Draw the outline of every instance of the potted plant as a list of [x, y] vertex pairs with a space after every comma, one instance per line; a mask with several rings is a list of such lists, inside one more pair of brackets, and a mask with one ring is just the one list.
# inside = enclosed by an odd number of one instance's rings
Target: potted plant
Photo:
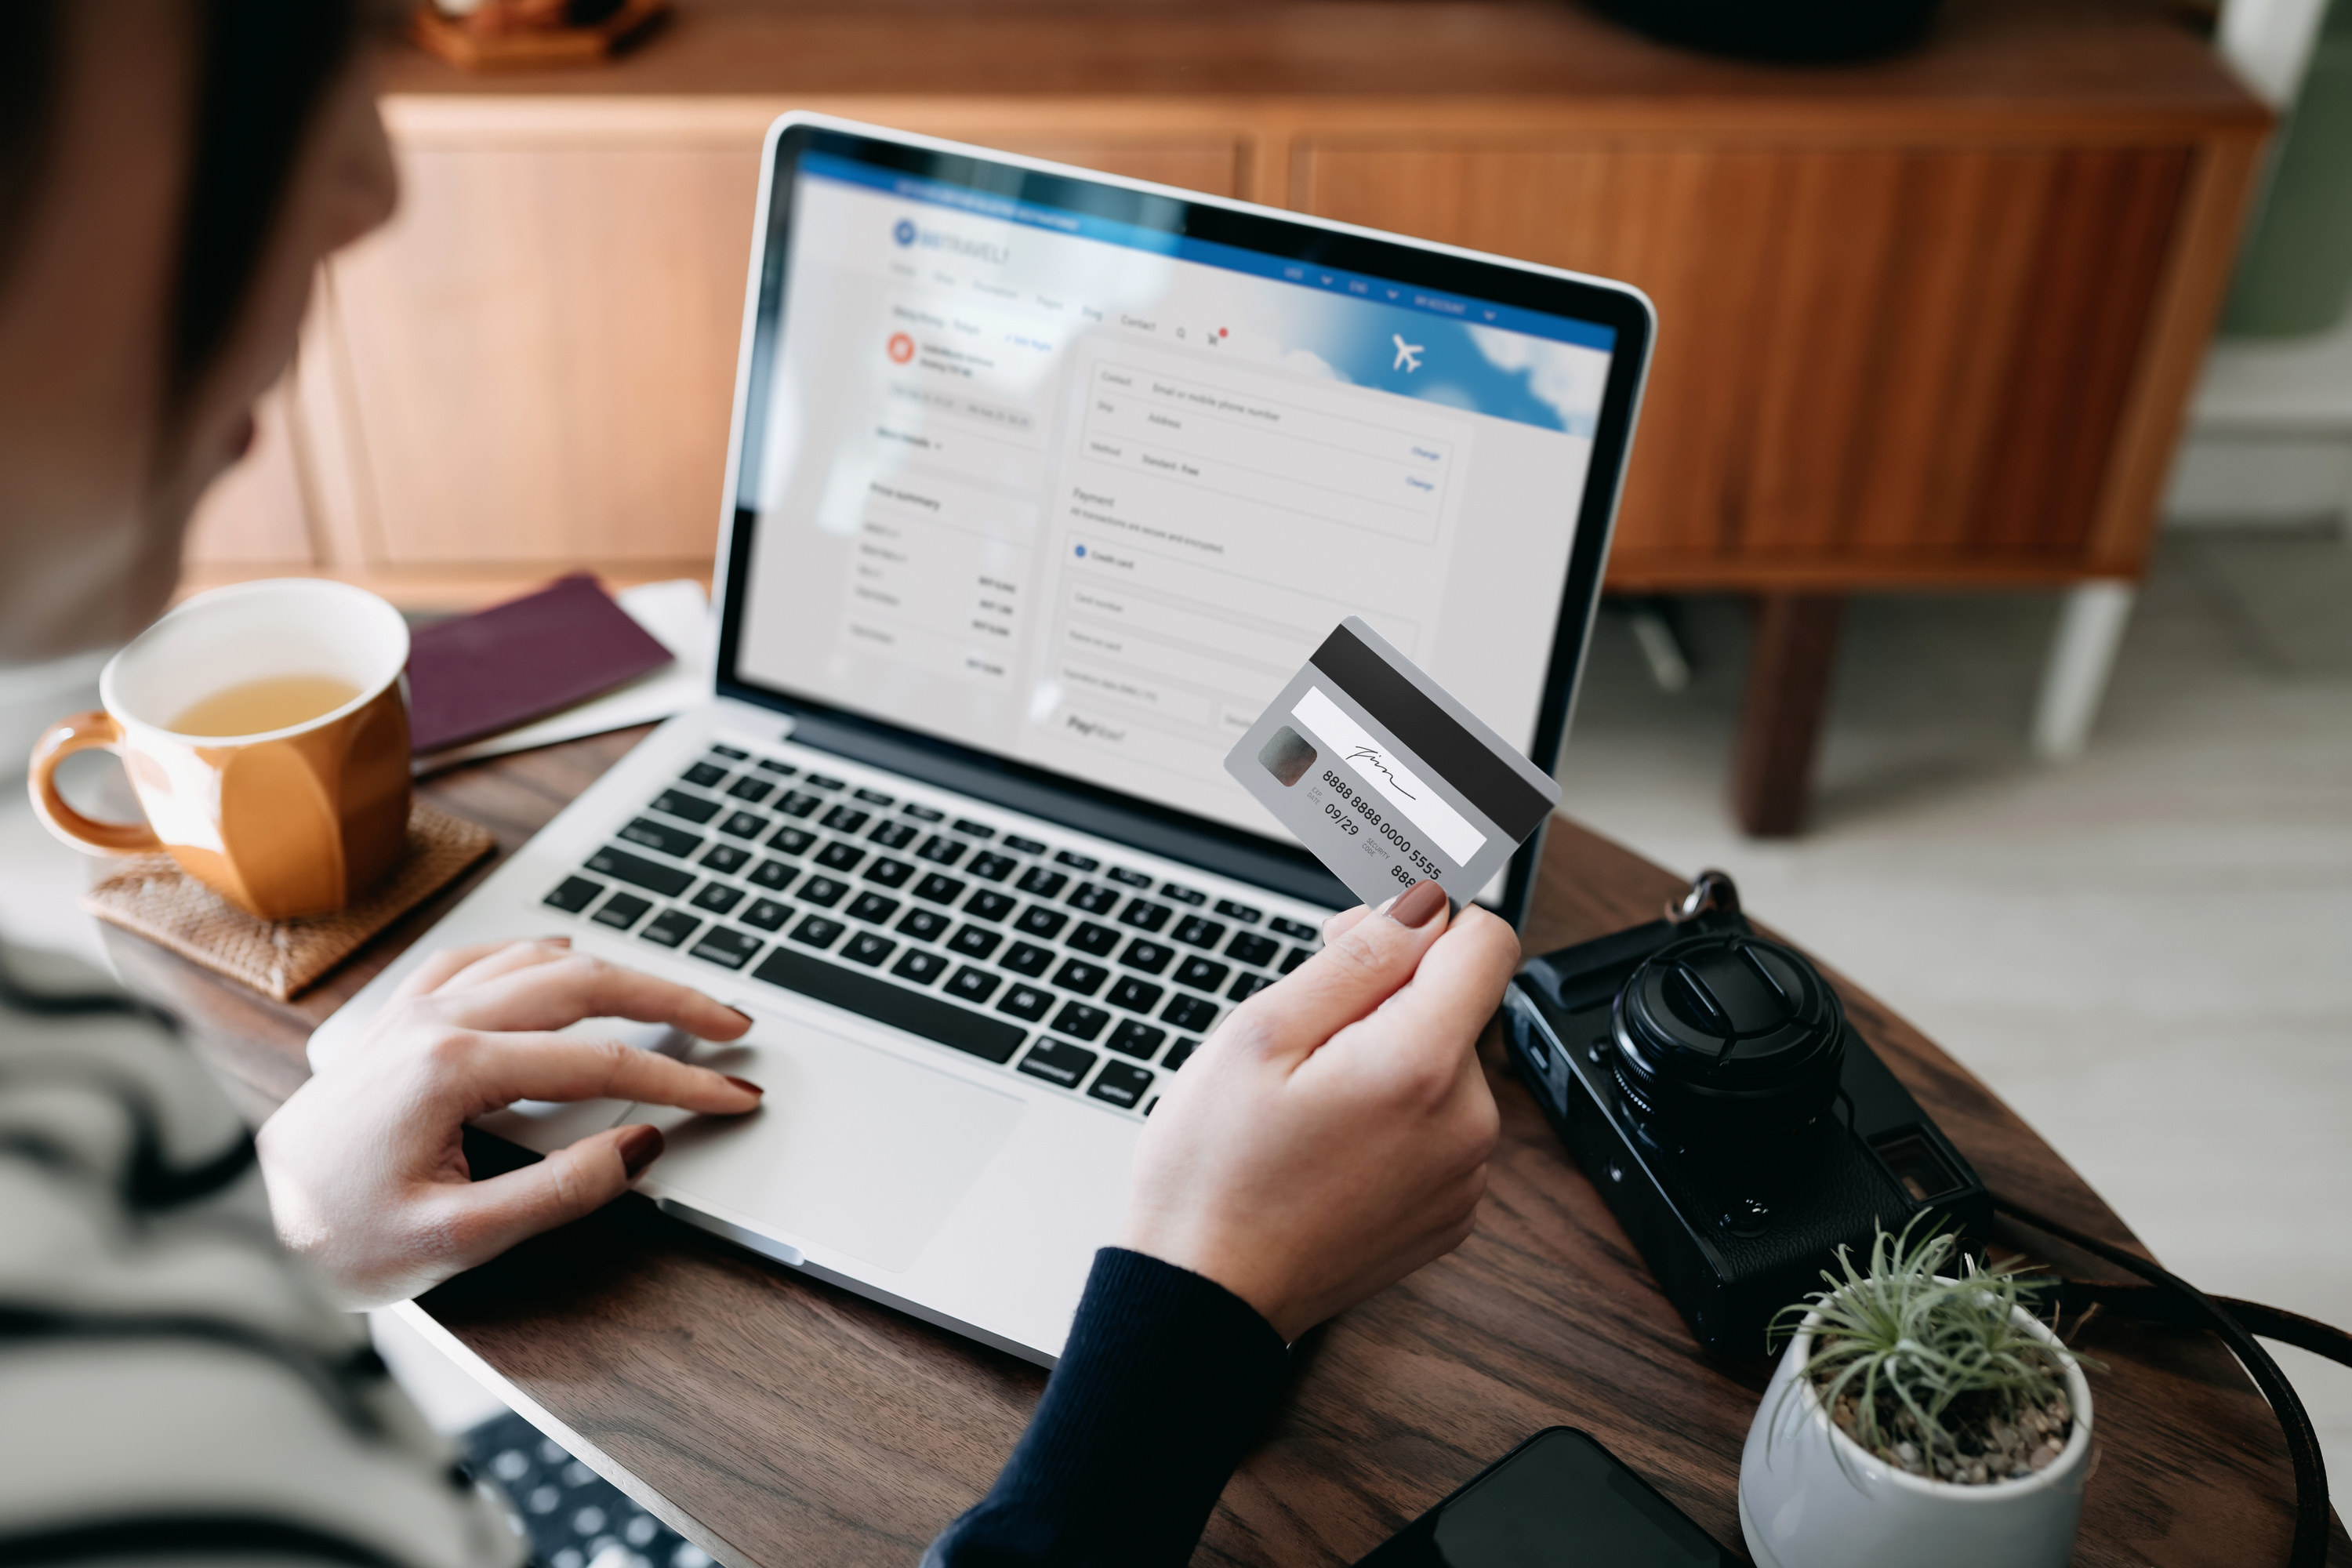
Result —
[[1791, 1334], [1745, 1443], [1739, 1486], [1739, 1516], [1748, 1548], [1760, 1568], [2063, 1568], [2071, 1552], [2092, 1458], [2092, 1408], [2084, 1365], [2024, 1304], [2042, 1287], [2009, 1262], [1984, 1268], [1959, 1255], [1955, 1238], [1913, 1222], [1899, 1237], [1879, 1231], [1864, 1270], [1841, 1247], [1842, 1277], [1824, 1271], [1826, 1289], [1782, 1312], [1774, 1332]]

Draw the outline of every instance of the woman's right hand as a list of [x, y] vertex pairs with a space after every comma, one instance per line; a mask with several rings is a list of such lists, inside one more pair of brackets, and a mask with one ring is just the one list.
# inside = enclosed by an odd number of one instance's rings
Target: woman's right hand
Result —
[[1517, 938], [1506, 922], [1472, 905], [1448, 921], [1444, 890], [1425, 880], [1378, 913], [1358, 909], [1333, 920], [1323, 949], [1291, 974], [1242, 1004], [1192, 1057], [1165, 1092], [1138, 1146], [1129, 1209], [1118, 1243], [1205, 1276], [1252, 1304], [1286, 1342], [1459, 1245], [1471, 1232], [1500, 1121], [1474, 1048], [1520, 958]]

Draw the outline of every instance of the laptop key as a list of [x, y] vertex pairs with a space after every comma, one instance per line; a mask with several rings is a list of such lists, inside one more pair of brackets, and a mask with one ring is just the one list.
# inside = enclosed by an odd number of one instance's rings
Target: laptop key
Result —
[[1160, 1014], [1160, 1019], [1181, 1031], [1204, 1033], [1216, 1016], [1218, 1010], [1215, 1003], [1195, 995], [1179, 993]]
[[1008, 835], [1002, 840], [1005, 848], [1023, 854], [1043, 855], [1048, 847], [1044, 843], [1029, 837], [1014, 835]]
[[946, 930], [950, 922], [945, 915], [934, 910], [916, 909], [911, 910], [899, 921], [897, 930], [919, 940], [930, 941]]
[[1067, 850], [1057, 852], [1055, 858], [1056, 863], [1084, 873], [1090, 873], [1097, 869], [1099, 864], [1098, 860]]
[[816, 948], [826, 948], [838, 939], [845, 928], [842, 921], [821, 915], [810, 914], [791, 932], [791, 940]]
[[1280, 950], [1282, 944], [1270, 938], [1253, 932], [1244, 931], [1235, 934], [1225, 949], [1225, 955], [1238, 963], [1255, 967], [1262, 967], [1268, 963]]
[[1278, 967], [1279, 973], [1286, 975], [1309, 960], [1313, 955], [1312, 951], [1303, 948], [1293, 948], [1285, 957]]
[[1200, 890], [1171, 882], [1162, 883], [1160, 889], [1161, 895], [1175, 902], [1192, 907], [1202, 906], [1206, 900], [1206, 895]]
[[1236, 977], [1227, 994], [1228, 999], [1235, 1003], [1245, 1001], [1258, 991], [1275, 983], [1272, 978], [1257, 972], [1244, 972]]
[[719, 803], [685, 791], [669, 788], [657, 795], [651, 804], [652, 809], [699, 825], [709, 823], [720, 810]]
[[1102, 957], [1116, 948], [1120, 940], [1120, 933], [1110, 927], [1092, 922], [1080, 924], [1067, 938], [1068, 946], [1091, 957]]
[[617, 837], [625, 841], [681, 858], [690, 856], [706, 842], [702, 836], [639, 817], [631, 821], [618, 831]]
[[798, 790], [788, 792], [774, 803], [774, 808], [787, 816], [798, 819], [805, 819], [823, 803], [822, 797]]
[[965, 956], [976, 959], [987, 959], [1003, 941], [1002, 933], [979, 925], [966, 924], [958, 930], [948, 944], [950, 949]]
[[729, 795], [753, 805], [760, 804], [774, 792], [776, 786], [772, 782], [746, 774], [725, 791]]
[[1149, 874], [1124, 868], [1114, 867], [1108, 869], [1107, 874], [1110, 879], [1126, 886], [1149, 889], [1154, 880]]
[[806, 852], [809, 847], [817, 842], [817, 836], [812, 831], [788, 823], [780, 828], [767, 842], [770, 848], [781, 853], [798, 856]]
[[732, 970], [739, 970], [765, 945], [761, 940], [726, 927], [713, 925], [689, 952], [691, 955]]
[[750, 851], [737, 845], [719, 844], [713, 846], [701, 858], [698, 863], [709, 869], [724, 874], [734, 874], [751, 859]]
[[1065, 1004], [1049, 1026], [1059, 1032], [1072, 1036], [1082, 1041], [1092, 1041], [1109, 1022], [1110, 1015], [1102, 1008], [1079, 1002], [1072, 1001]]
[[1037, 1022], [1051, 1007], [1055, 999], [1051, 994], [1037, 986], [1016, 983], [998, 1005], [998, 1011], [1031, 1023]]
[[582, 877], [568, 877], [541, 900], [546, 905], [567, 913], [579, 913], [605, 890], [604, 885]]
[[936, 903], [951, 904], [964, 892], [968, 884], [960, 879], [939, 873], [932, 873], [926, 876], [912, 890], [916, 897]]
[[1181, 943], [1213, 950], [1223, 938], [1229, 928], [1223, 924], [1197, 916], [1188, 916], [1179, 923], [1171, 934]]
[[969, 964], [959, 969], [949, 980], [943, 988], [946, 993], [977, 1005], [986, 1002], [1003, 984], [1001, 976]]
[[1187, 958], [1177, 969], [1172, 977], [1176, 984], [1204, 992], [1213, 992], [1223, 985], [1231, 972], [1230, 966], [1202, 957], [1195, 956]]
[[713, 743], [709, 748], [710, 754], [735, 762], [740, 762], [748, 759], [749, 753], [743, 750], [724, 744]]
[[1051, 964], [1055, 955], [1051, 950], [1033, 943], [1020, 942], [1007, 951], [1000, 962], [1003, 967], [1028, 978], [1034, 978], [1042, 974]]
[[1075, 1089], [1097, 1060], [1097, 1054], [1073, 1044], [1046, 1037], [1040, 1040], [1019, 1064], [1018, 1070], [1040, 1078], [1066, 1089]]
[[757, 761], [755, 764], [758, 769], [785, 778], [795, 776], [801, 771], [793, 765], [772, 758], [763, 758]]
[[882, 822], [867, 836], [868, 840], [888, 849], [901, 849], [917, 836], [917, 829], [909, 823], [897, 819], [888, 819]]
[[1082, 996], [1091, 996], [1108, 977], [1108, 971], [1102, 965], [1074, 958], [1065, 962], [1053, 977], [1052, 983], [1056, 988]]
[[1312, 942], [1319, 939], [1321, 933], [1318, 928], [1286, 917], [1276, 916], [1269, 921], [1269, 928], [1276, 933], [1301, 942]]
[[1229, 899], [1220, 899], [1215, 906], [1217, 913], [1244, 924], [1255, 925], [1263, 918], [1263, 911], [1257, 909]]
[[682, 894], [696, 879], [693, 873], [675, 867], [660, 864], [609, 847], [599, 850], [587, 860], [585, 868], [631, 884], [659, 895], [675, 898]]
[[830, 909], [850, 891], [847, 884], [830, 877], [812, 876], [802, 883], [796, 896], [802, 901]]
[[937, 823], [942, 821], [945, 814], [938, 809], [913, 802], [903, 803], [899, 810], [907, 816], [924, 823]]
[[748, 839], [757, 838], [771, 826], [767, 818], [747, 811], [736, 811], [719, 825], [719, 831], [732, 837]]
[[878, 925], [885, 924], [899, 907], [899, 901], [872, 890], [862, 893], [848, 905], [845, 913], [850, 917], [870, 924]]
[[717, 784], [728, 775], [726, 767], [706, 761], [698, 761], [687, 769], [682, 777], [683, 781], [703, 788], [708, 788]]
[[1148, 1015], [1158, 1004], [1165, 993], [1162, 987], [1136, 976], [1129, 975], [1120, 978], [1104, 999], [1109, 1004], [1132, 1012]]
[[1068, 922], [1068, 917], [1044, 905], [1033, 905], [1024, 910], [1014, 922], [1015, 929], [1025, 934], [1048, 941], [1055, 937]]
[[866, 857], [866, 851], [842, 839], [829, 842], [814, 858], [816, 863], [831, 869], [845, 872], [855, 868]]
[[1166, 1030], [1134, 1020], [1124, 1020], [1111, 1033], [1106, 1043], [1110, 1049], [1144, 1060], [1149, 1060], [1168, 1037]]
[[772, 891], [782, 891], [800, 873], [800, 868], [781, 861], [766, 860], [748, 873], [747, 879], [756, 885]]
[[1028, 1037], [1027, 1028], [1007, 1020], [993, 1017], [862, 971], [781, 948], [772, 950], [752, 973], [761, 980], [998, 1064], [1008, 1062]]
[[681, 910], [672, 909], [664, 910], [654, 918], [639, 933], [640, 938], [665, 947], [676, 948], [702, 923], [698, 919]]
[[1122, 923], [1148, 931], [1158, 932], [1174, 912], [1169, 907], [1142, 898], [1137, 898], [1129, 901], [1118, 917]]
[[868, 866], [863, 873], [864, 879], [885, 888], [895, 889], [903, 885], [912, 874], [915, 868], [910, 863], [885, 858], [877, 859]]
[[983, 880], [994, 882], [1003, 880], [1019, 863], [1012, 858], [994, 851], [989, 851], [975, 857], [965, 868], [968, 873]]
[[844, 834], [855, 834], [861, 830], [870, 819], [870, 813], [845, 805], [835, 805], [821, 820], [824, 826]]
[[891, 973], [918, 984], [928, 984], [949, 967], [947, 959], [938, 954], [922, 949], [910, 948], [892, 968]]
[[896, 950], [897, 943], [877, 933], [862, 931], [854, 936], [841, 950], [841, 956], [852, 962], [869, 966], [877, 966]]
[[1053, 871], [1040, 866], [1032, 868], [1016, 885], [1020, 890], [1039, 899], [1052, 899], [1067, 883], [1068, 878], [1065, 874]]
[[1017, 906], [1017, 900], [1012, 895], [992, 889], [984, 889], [973, 894], [963, 907], [965, 914], [992, 921], [1001, 921]]
[[1174, 956], [1174, 949], [1163, 943], [1139, 938], [1131, 942], [1118, 960], [1122, 965], [1155, 976], [1165, 970]]
[[970, 847], [963, 840], [939, 834], [933, 834], [915, 851], [920, 858], [944, 866], [952, 866], [960, 859]]
[[1180, 1037], [1169, 1050], [1166, 1058], [1160, 1064], [1163, 1070], [1173, 1071], [1179, 1068], [1199, 1047], [1201, 1043], [1199, 1039], [1191, 1037]]
[[652, 907], [650, 900], [633, 894], [616, 893], [592, 917], [595, 922], [618, 930], [626, 931]]
[[861, 785], [853, 792], [855, 798], [868, 805], [886, 809], [895, 804], [895, 797], [883, 792]]
[[830, 791], [839, 791], [845, 787], [845, 781], [833, 776], [812, 773], [806, 775], [804, 781], [810, 787]]
[[783, 925], [792, 912], [788, 906], [772, 900], [761, 899], [755, 900], [740, 917], [746, 923], [764, 931], [774, 931]]
[[1122, 1109], [1134, 1109], [1153, 1080], [1153, 1075], [1147, 1069], [1125, 1062], [1114, 1061], [1107, 1064], [1087, 1092], [1089, 1097], [1103, 1100]]
[[696, 907], [719, 914], [729, 913], [745, 896], [741, 889], [724, 883], [713, 881], [705, 884], [689, 901]]
[[995, 837], [996, 830], [993, 826], [969, 818], [958, 818], [949, 825], [957, 832], [976, 839], [986, 840]]
[[1074, 889], [1065, 901], [1087, 914], [1106, 914], [1118, 903], [1120, 896], [1116, 889], [1086, 882]]

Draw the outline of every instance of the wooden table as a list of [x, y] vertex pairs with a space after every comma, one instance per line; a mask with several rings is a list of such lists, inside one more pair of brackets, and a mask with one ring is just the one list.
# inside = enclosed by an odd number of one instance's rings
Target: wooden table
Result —
[[[1039, 1369], [701, 1237], [627, 1200], [426, 1297], [425, 1310], [590, 1463], [729, 1563], [913, 1564], [930, 1536], [984, 1490], [1025, 1423], [1045, 1383]], [[1504, 1073], [1494, 1031], [1486, 1050], [1505, 1127], [1478, 1231], [1462, 1248], [1307, 1338], [1289, 1397], [1227, 1491], [1201, 1547], [1200, 1562], [1300, 1565], [1348, 1563], [1525, 1436], [1550, 1423], [1581, 1426], [1650, 1478], [1723, 1542], [1738, 1543], [1735, 1490], [1741, 1445], [1769, 1369], [1699, 1352], [1591, 1185], [1568, 1163], [1527, 1092]], [[2208, 1337], [2092, 1321], [2076, 1342], [2111, 1365], [2095, 1379], [2101, 1450], [2074, 1563], [2259, 1567], [2284, 1561], [2292, 1486], [2282, 1440], [2263, 1403], [2228, 1354]], [[280, 1005], [110, 929], [111, 951], [131, 983], [178, 1010], [258, 1114], [299, 1085], [308, 1032], [457, 897], [454, 889], [297, 1004]], [[2122, 1221], [2013, 1113], [1911, 1026], [1857, 987], [1839, 982], [1853, 1019], [1992, 1185], [2087, 1232], [2137, 1246]], [[1682, 879], [1564, 819], [1553, 826], [1528, 946], [1538, 952], [1654, 917]], [[510, 851], [642, 735], [629, 731], [462, 769], [426, 784], [427, 798], [491, 826]], [[2329, 1563], [2352, 1564], [2340, 1526]]]

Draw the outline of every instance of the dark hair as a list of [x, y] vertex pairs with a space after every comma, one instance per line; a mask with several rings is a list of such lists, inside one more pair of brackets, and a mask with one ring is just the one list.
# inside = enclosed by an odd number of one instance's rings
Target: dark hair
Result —
[[[180, 255], [165, 366], [174, 398], [194, 385], [226, 339], [243, 306], [308, 128], [325, 89], [350, 58], [359, 26], [352, 0], [191, 0], [196, 10], [199, 78]], [[22, 245], [46, 167], [62, 80], [60, 0], [0, 0], [0, 287]]]

